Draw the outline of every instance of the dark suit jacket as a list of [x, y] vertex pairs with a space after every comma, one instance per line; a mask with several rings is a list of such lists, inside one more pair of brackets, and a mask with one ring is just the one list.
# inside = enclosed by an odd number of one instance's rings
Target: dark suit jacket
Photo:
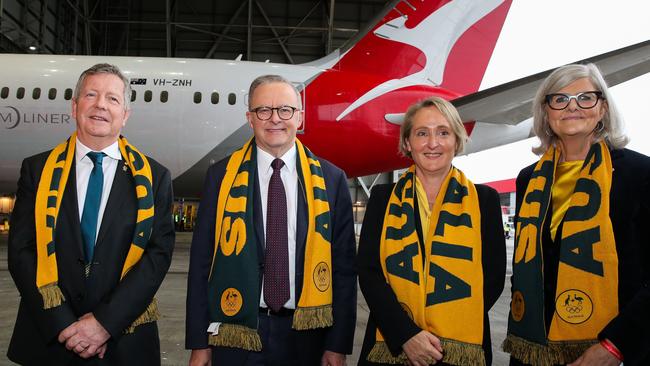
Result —
[[[399, 303], [392, 289], [387, 283], [383, 273], [379, 256], [379, 248], [385, 212], [394, 184], [384, 184], [373, 188], [366, 210], [360, 238], [357, 260], [360, 287], [370, 309], [370, 313], [359, 361], [359, 365], [371, 365], [366, 359], [376, 340], [376, 328], [379, 327], [392, 354], [396, 356], [402, 351], [402, 345], [422, 329], [412, 321]], [[491, 361], [491, 347], [489, 322], [487, 313], [498, 299], [503, 289], [505, 277], [506, 261], [505, 241], [498, 193], [488, 186], [476, 184], [481, 215], [482, 261], [484, 281], [483, 295], [484, 305], [484, 317], [483, 346], [488, 366]], [[416, 217], [415, 223], [422, 243], [422, 232], [417, 205], [415, 209]]]
[[[325, 181], [330, 208], [332, 228], [332, 241], [331, 245], [332, 261], [333, 314], [334, 322], [333, 327], [300, 332], [306, 348], [317, 349], [321, 354], [324, 349], [349, 355], [352, 351], [353, 339], [356, 317], [356, 275], [354, 268], [355, 244], [350, 196], [345, 175], [341, 170], [325, 160], [320, 159]], [[192, 241], [188, 281], [186, 329], [186, 349], [208, 349], [208, 339], [207, 328], [210, 323], [208, 312], [207, 287], [214, 247], [214, 236], [217, 201], [220, 187], [229, 158], [229, 156], [210, 167], [207, 171], [204, 188]], [[299, 299], [303, 281], [303, 270], [304, 254], [307, 232], [308, 218], [303, 179], [299, 172], [296, 247], [296, 304]], [[259, 186], [255, 183], [254, 221], [259, 253], [263, 253], [264, 234]], [[258, 255], [260, 273], [263, 269], [263, 255]]]
[[[618, 288], [619, 314], [599, 334], [599, 339], [608, 338], [617, 346], [624, 356], [625, 365], [650, 365], [650, 158], [628, 149], [610, 150], [614, 169], [610, 194], [610, 214], [617, 248], [619, 284]], [[557, 237], [555, 242], [551, 239], [550, 230], [552, 204], [547, 214], [546, 224], [542, 232], [544, 272], [544, 288], [546, 326], [548, 331], [555, 307], [555, 295], [559, 262], [561, 239]], [[521, 171], [516, 180], [517, 192], [517, 219], [522, 200], [535, 165], [534, 163]]]
[[153, 231], [142, 258], [120, 282], [120, 277], [124, 262], [133, 237], [137, 211], [137, 200], [131, 173], [123, 169], [124, 161], [119, 162], [100, 228], [94, 254], [95, 263], [87, 282], [84, 275], [84, 259], [76, 187], [75, 162], [71, 169], [61, 204], [55, 232], [56, 254], [59, 275], [58, 284], [66, 298], [62, 305], [43, 311], [43, 302], [35, 284], [36, 266], [36, 245], [34, 212], [36, 192], [49, 151], [23, 160], [15, 205], [11, 218], [11, 230], [9, 236], [9, 269], [21, 296], [17, 319], [8, 353], [10, 359], [21, 364], [56, 365], [81, 362], [80, 358], [57, 341], [58, 333], [90, 311], [110, 334], [105, 358], [101, 361], [95, 357], [93, 362], [104, 365], [148, 365], [160, 363], [158, 332], [155, 322], [136, 327], [134, 334], [123, 335], [124, 330], [147, 308], [163, 279], [170, 265], [175, 236], [171, 217], [172, 195], [170, 172], [154, 160], [149, 158], [153, 176], [152, 183], [155, 207]]

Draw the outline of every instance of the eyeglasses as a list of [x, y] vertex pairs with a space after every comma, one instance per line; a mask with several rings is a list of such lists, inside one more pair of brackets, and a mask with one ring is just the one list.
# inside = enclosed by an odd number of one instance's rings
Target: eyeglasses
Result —
[[255, 113], [258, 119], [263, 120], [268, 120], [272, 118], [273, 110], [277, 112], [279, 118], [283, 120], [288, 120], [292, 118], [295, 112], [298, 108], [290, 106], [282, 106], [273, 108], [269, 107], [261, 106], [263, 107], [258, 107], [250, 110]]
[[578, 106], [583, 109], [589, 109], [595, 107], [599, 99], [606, 99], [602, 97], [602, 92], [598, 91], [589, 91], [576, 94], [577, 95], [571, 95], [560, 93], [547, 94], [545, 97], [546, 104], [553, 110], [562, 110], [568, 107], [572, 99], [575, 99]]

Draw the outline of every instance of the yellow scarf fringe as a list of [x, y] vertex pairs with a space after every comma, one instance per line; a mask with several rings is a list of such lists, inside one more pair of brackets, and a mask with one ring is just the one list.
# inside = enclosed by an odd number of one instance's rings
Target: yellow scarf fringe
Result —
[[258, 352], [262, 350], [262, 344], [256, 330], [241, 325], [235, 324], [222, 323], [220, 326], [218, 335], [209, 335], [208, 343], [213, 346], [229, 347], [238, 348], [250, 351], [254, 351]]

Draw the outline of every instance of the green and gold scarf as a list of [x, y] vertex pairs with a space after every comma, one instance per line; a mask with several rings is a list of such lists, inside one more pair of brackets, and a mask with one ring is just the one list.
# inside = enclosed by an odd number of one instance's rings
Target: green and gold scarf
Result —
[[550, 204], [555, 172], [561, 153], [559, 147], [551, 147], [535, 166], [520, 207], [516, 226], [515, 249], [513, 261], [512, 297], [507, 336], [502, 348], [516, 359], [532, 365], [564, 364], [575, 361], [583, 352], [597, 341], [597, 335], [618, 313], [618, 262], [614, 235], [609, 213], [609, 197], [613, 171], [610, 153], [604, 141], [592, 144], [583, 164], [562, 225], [560, 253], [554, 313], [548, 335], [546, 331], [542, 246], [553, 243], [542, 243], [542, 233]]
[[[475, 187], [459, 169], [451, 168], [441, 187], [430, 216], [429, 232], [425, 234], [425, 245], [421, 246], [415, 224], [416, 216], [414, 210], [415, 166], [411, 166], [401, 177], [392, 191], [385, 214], [380, 245], [380, 258], [384, 276], [396, 295], [398, 300], [407, 313], [419, 327], [436, 335], [441, 341], [444, 352], [443, 362], [456, 365], [485, 365], [485, 356], [482, 348], [484, 311], [481, 227], [481, 217], [477, 192]], [[367, 358], [372, 362], [402, 364], [408, 360], [403, 352], [396, 357], [391, 354], [379, 329], [376, 335], [377, 341]], [[421, 253], [422, 246], [426, 253]]]
[[[36, 285], [43, 299], [44, 309], [60, 306], [65, 299], [58, 285], [58, 270], [56, 256], [55, 230], [62, 199], [75, 156], [76, 132], [65, 141], [54, 148], [50, 153], [43, 168], [36, 195], [35, 213], [37, 260]], [[135, 192], [138, 202], [137, 221], [132, 241], [122, 269], [121, 278], [140, 260], [151, 235], [154, 215], [154, 203], [152, 185], [152, 175], [150, 166], [146, 156], [142, 154], [121, 135], [118, 142], [121, 154], [129, 166], [135, 182]], [[159, 315], [155, 298], [145, 311], [125, 332], [133, 332], [134, 327], [141, 324], [157, 320]]]
[[[260, 290], [257, 244], [254, 232], [253, 212], [256, 160], [256, 145], [252, 138], [230, 157], [218, 196], [216, 215], [214, 252], [208, 287], [208, 300], [211, 325], [209, 339], [210, 345], [240, 348], [253, 351], [260, 351], [262, 347], [257, 331], [257, 324]], [[296, 139], [298, 171], [304, 182], [309, 220], [306, 242], [302, 290], [293, 319], [293, 329], [300, 330], [328, 327], [333, 324], [332, 307], [331, 219], [324, 178], [320, 161]]]

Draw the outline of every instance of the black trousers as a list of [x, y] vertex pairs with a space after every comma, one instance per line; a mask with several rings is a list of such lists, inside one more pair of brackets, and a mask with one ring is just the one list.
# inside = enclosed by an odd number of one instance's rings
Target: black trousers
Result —
[[291, 328], [293, 316], [278, 316], [259, 313], [258, 332], [262, 342], [262, 352], [252, 352], [234, 348], [224, 347], [212, 347], [212, 366], [236, 365], [247, 366], [288, 366], [319, 365], [324, 349], [325, 333], [324, 329], [302, 331], [297, 331]]

